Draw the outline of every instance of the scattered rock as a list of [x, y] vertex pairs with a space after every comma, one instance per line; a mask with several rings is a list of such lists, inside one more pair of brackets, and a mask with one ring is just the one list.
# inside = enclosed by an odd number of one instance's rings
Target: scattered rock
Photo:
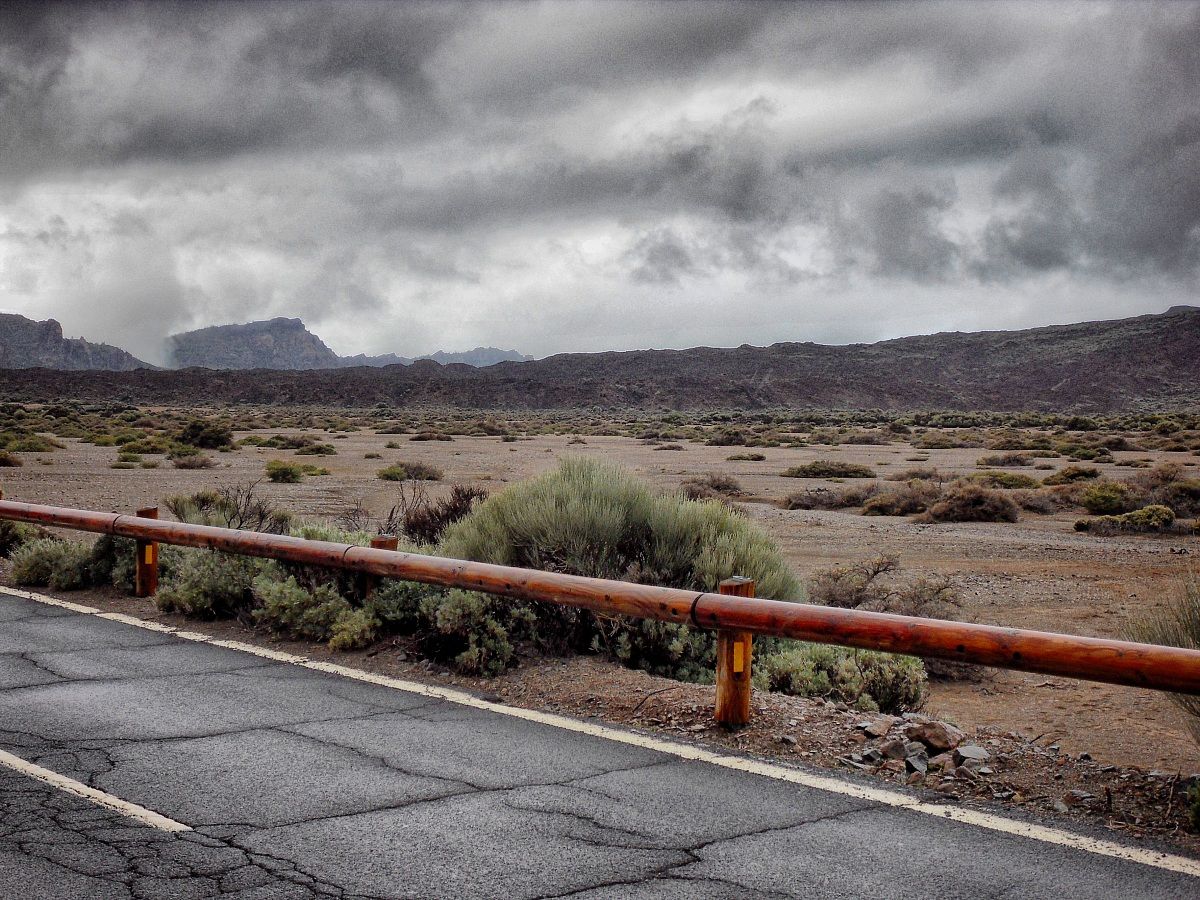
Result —
[[1095, 795], [1081, 790], [1071, 790], [1062, 795], [1061, 802], [1069, 806], [1076, 806], [1094, 798]]
[[891, 760], [903, 760], [907, 754], [906, 751], [906, 742], [900, 739], [892, 739], [881, 745], [878, 749], [884, 756]]
[[797, 740], [794, 736], [785, 734], [779, 737], [779, 742], [789, 746], [794, 746], [797, 744]]
[[911, 740], [920, 742], [933, 751], [938, 752], [950, 750], [958, 746], [965, 738], [965, 734], [954, 726], [941, 722], [914, 723], [905, 728], [905, 735]]
[[928, 759], [923, 749], [921, 752], [910, 756], [905, 759], [906, 768], [911, 772], [918, 773], [923, 775], [927, 772], [928, 766]]
[[956, 747], [953, 752], [953, 760], [961, 766], [969, 761], [981, 764], [990, 760], [990, 753], [986, 749], [973, 744], [967, 744]]

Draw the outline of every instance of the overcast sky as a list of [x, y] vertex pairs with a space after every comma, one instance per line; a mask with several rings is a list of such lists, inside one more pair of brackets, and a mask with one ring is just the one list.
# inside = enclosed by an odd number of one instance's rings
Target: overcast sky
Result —
[[933, 331], [1015, 327], [1131, 315], [1200, 300], [1200, 4], [888, 4], [644, 3], [425, 4], [193, 3], [0, 6], [0, 309], [61, 321], [68, 334], [111, 342], [158, 362], [165, 334], [210, 324], [297, 315], [339, 353], [417, 353], [492, 345], [534, 353], [809, 340], [844, 343]]

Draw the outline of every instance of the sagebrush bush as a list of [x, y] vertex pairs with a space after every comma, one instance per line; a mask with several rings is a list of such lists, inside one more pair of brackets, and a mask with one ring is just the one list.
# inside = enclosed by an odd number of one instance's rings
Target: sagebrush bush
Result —
[[269, 460], [265, 466], [265, 474], [272, 483], [299, 483], [304, 478], [304, 469], [300, 464], [277, 460]]
[[78, 590], [90, 586], [93, 582], [91, 568], [91, 546], [86, 544], [50, 538], [39, 538], [24, 543], [13, 552], [11, 558], [11, 577], [16, 585], [49, 587], [58, 590]]
[[969, 479], [985, 487], [1008, 490], [1021, 489], [1034, 489], [1040, 486], [1040, 482], [1035, 478], [1023, 473], [994, 471], [984, 471], [970, 474]]
[[1065, 484], [1072, 484], [1077, 481], [1089, 481], [1100, 477], [1100, 470], [1093, 466], [1064, 466], [1052, 475], [1048, 475], [1042, 479], [1042, 484], [1046, 485]]
[[1090, 513], [1094, 515], [1113, 515], [1130, 511], [1137, 505], [1128, 487], [1120, 482], [1100, 481], [1089, 486], [1080, 499], [1082, 505]]
[[1019, 517], [1018, 506], [1002, 492], [985, 488], [969, 481], [959, 481], [950, 486], [943, 495], [925, 514], [929, 521], [938, 522], [1016, 522]]
[[[663, 494], [616, 467], [588, 459], [567, 459], [554, 471], [495, 494], [446, 532], [442, 549], [449, 556], [530, 568], [700, 590], [714, 590], [720, 580], [737, 574], [755, 579], [758, 596], [797, 599], [803, 592], [771, 540], [760, 529], [716, 502], [689, 502], [678, 495]], [[713, 637], [679, 625], [638, 620], [600, 619], [588, 611], [548, 604], [523, 604], [481, 596], [471, 601], [455, 596], [450, 612], [437, 614], [443, 636], [457, 636], [459, 651], [471, 665], [484, 658], [490, 666], [505, 655], [510, 634], [552, 653], [597, 647], [634, 667], [692, 678], [702, 678], [713, 662]], [[467, 646], [475, 628], [483, 628], [482, 642], [496, 645], [494, 652], [479, 641]]]
[[155, 595], [155, 604], [164, 611], [181, 613], [190, 617], [206, 619], [228, 618], [245, 613], [254, 606], [253, 585], [255, 580], [265, 569], [274, 564], [269, 561], [204, 550], [185, 550], [174, 577]]
[[29, 524], [7, 520], [0, 520], [0, 557], [10, 557], [12, 553], [24, 544], [46, 535], [37, 527]]
[[251, 586], [256, 607], [253, 612], [253, 622], [276, 633], [300, 640], [328, 641], [339, 618], [353, 611], [350, 603], [330, 584], [320, 584], [310, 590], [300, 586], [293, 575], [283, 580], [264, 574], [256, 577]]
[[5, 450], [0, 450], [0, 468], [7, 467], [19, 467], [23, 466], [23, 462], [20, 458]]
[[896, 714], [922, 706], [926, 679], [922, 661], [912, 657], [825, 645], [805, 643], [765, 657], [759, 663], [759, 674], [771, 690], [797, 696], [825, 698], [843, 702], [859, 711], [877, 711]]
[[807, 464], [791, 467], [780, 474], [785, 477], [831, 479], [829, 478], [873, 478], [877, 475], [869, 466], [833, 460], [819, 460]]
[[443, 471], [434, 466], [418, 462], [404, 462], [395, 464], [378, 471], [377, 478], [388, 481], [423, 480], [432, 481], [440, 481], [443, 477]]
[[1119, 515], [1106, 515], [1091, 519], [1081, 519], [1074, 524], [1075, 531], [1086, 532], [1100, 536], [1107, 536], [1126, 533], [1152, 533], [1164, 531], [1174, 523], [1175, 519], [1174, 513], [1167, 507], [1156, 505], [1151, 505]]

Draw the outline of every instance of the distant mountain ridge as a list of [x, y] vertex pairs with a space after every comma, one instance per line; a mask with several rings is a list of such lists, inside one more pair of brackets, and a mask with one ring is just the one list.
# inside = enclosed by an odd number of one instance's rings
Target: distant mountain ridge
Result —
[[795, 343], [739, 347], [568, 354], [522, 363], [504, 362], [481, 369], [423, 361], [410, 366], [360, 367], [337, 371], [257, 371], [251, 376], [202, 370], [121, 372], [0, 371], [0, 399], [30, 401], [57, 398], [145, 403], [333, 405], [363, 408], [377, 405], [523, 410], [873, 409], [890, 410], [1015, 410], [1110, 413], [1132, 410], [1200, 409], [1200, 307], [1176, 307], [1162, 314], [1013, 331], [947, 333], [844, 346]]
[[[279, 371], [291, 371], [398, 365], [410, 365], [416, 360], [394, 354], [340, 357], [318, 337], [307, 329], [300, 318], [278, 318], [241, 324], [218, 325], [173, 335], [168, 340], [168, 363], [175, 368], [197, 367], [227, 370], [267, 369]], [[524, 361], [531, 359], [515, 351], [478, 347], [469, 351], [449, 354], [443, 351], [414, 359], [431, 359], [443, 365], [458, 363], [480, 367], [504, 361]]]
[[99, 370], [126, 371], [155, 368], [149, 364], [114, 346], [101, 343], [93, 343], [81, 338], [65, 338], [60, 323], [53, 319], [38, 321], [16, 314], [0, 313], [0, 368], [19, 369], [38, 367], [63, 370]]

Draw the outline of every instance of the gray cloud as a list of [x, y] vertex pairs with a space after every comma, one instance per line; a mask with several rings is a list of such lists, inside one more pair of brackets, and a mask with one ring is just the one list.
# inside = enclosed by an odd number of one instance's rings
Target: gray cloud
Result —
[[1129, 315], [1193, 299], [1200, 276], [1200, 3], [1133, 4], [355, 3], [5, 4], [0, 7], [0, 307], [61, 319], [68, 331], [118, 343], [156, 360], [161, 336], [179, 328], [278, 315], [301, 315], [342, 352], [418, 353], [479, 343], [514, 345], [527, 352], [800, 339], [860, 340], [940, 327], [1007, 327], [1087, 316], [1092, 308]]

